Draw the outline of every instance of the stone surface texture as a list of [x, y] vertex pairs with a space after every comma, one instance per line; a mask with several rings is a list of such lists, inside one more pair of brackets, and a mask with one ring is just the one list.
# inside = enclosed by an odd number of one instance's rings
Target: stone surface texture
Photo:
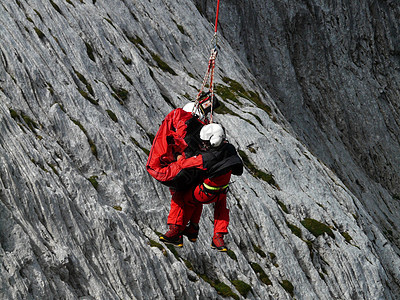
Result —
[[0, 299], [212, 299], [400, 299], [399, 202], [400, 147], [399, 140], [399, 4], [394, 1], [221, 1], [219, 47], [216, 72], [217, 94], [225, 106], [213, 118], [225, 126], [229, 140], [249, 163], [241, 177], [233, 177], [228, 198], [230, 213], [230, 232], [225, 239], [232, 252], [220, 253], [211, 249], [213, 210], [211, 205], [204, 208], [198, 242], [192, 243], [185, 239], [183, 249], [174, 249], [158, 243], [158, 234], [167, 231], [166, 220], [170, 202], [169, 190], [148, 175], [145, 166], [152, 139], [166, 114], [196, 96], [206, 70], [213, 31], [215, 4], [208, 1], [125, 0], [111, 1], [89, 0], [4, 0], [0, 7]]

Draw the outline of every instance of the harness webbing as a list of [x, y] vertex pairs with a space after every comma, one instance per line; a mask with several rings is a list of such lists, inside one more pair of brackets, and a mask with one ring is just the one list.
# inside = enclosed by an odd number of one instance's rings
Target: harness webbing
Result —
[[206, 184], [203, 181], [203, 186], [207, 189], [213, 191], [220, 191], [226, 189], [229, 185], [229, 183], [223, 186], [216, 187], [210, 186]]
[[213, 42], [213, 47], [211, 50], [210, 59], [209, 57], [208, 67], [202, 83], [202, 85], [196, 98], [195, 105], [192, 112], [197, 111], [198, 111], [199, 107], [199, 99], [201, 95], [208, 80], [209, 78], [209, 89], [211, 100], [211, 102], [210, 123], [212, 123], [213, 115], [214, 88], [214, 80], [215, 60], [216, 58], [218, 53], [217, 48], [217, 30], [219, 11], [219, 6], [220, 0], [218, 0], [217, 3], [215, 23], [215, 27], [214, 34], [212, 42]]

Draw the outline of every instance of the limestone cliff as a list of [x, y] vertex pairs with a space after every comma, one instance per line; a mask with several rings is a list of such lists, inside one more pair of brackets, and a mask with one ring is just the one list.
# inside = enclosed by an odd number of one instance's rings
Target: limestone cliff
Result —
[[[363, 154], [369, 146], [354, 148], [344, 140], [356, 135], [359, 143], [370, 136], [351, 122], [346, 123], [346, 134], [336, 134], [342, 112], [340, 104], [328, 115], [320, 114], [346, 96], [361, 92], [371, 102], [377, 90], [357, 76], [367, 76], [371, 68], [360, 65], [345, 69], [359, 79], [357, 88], [343, 76], [340, 81], [333, 80], [324, 60], [325, 47], [314, 53], [295, 48], [313, 37], [302, 30], [315, 28], [326, 16], [353, 17], [357, 25], [363, 15], [350, 14], [344, 4], [337, 2], [333, 8], [309, 1], [308, 11], [296, 5], [263, 6], [262, 1], [246, 1], [254, 9], [245, 22], [264, 42], [250, 52], [256, 36], [240, 33], [239, 2], [221, 3], [220, 53], [217, 60], [217, 92], [224, 105], [214, 117], [226, 127], [229, 140], [235, 145], [246, 164], [245, 175], [233, 178], [228, 198], [231, 222], [226, 240], [231, 251], [224, 255], [209, 248], [212, 232], [212, 207], [207, 206], [203, 214], [199, 239], [194, 245], [186, 240], [183, 248], [177, 250], [158, 243], [158, 233], [165, 231], [170, 199], [168, 190], [150, 177], [144, 168], [152, 140], [165, 114], [195, 97], [206, 68], [212, 34], [212, 6], [190, 1], [6, 0], [0, 4], [0, 299], [219, 299], [225, 297], [259, 299], [395, 299], [400, 293], [400, 264], [398, 244], [398, 205], [395, 154], [397, 143], [385, 157], [394, 159], [388, 170], [394, 180], [370, 176], [370, 161], [364, 166], [354, 157], [358, 148]], [[386, 128], [374, 128], [373, 132], [383, 139], [371, 154], [384, 154], [391, 143]], [[369, 111], [360, 119], [371, 123], [370, 115], [392, 120], [385, 110], [366, 105]], [[386, 102], [395, 107], [396, 81], [384, 88]], [[396, 61], [397, 45], [386, 56], [377, 54], [390, 68]], [[399, 7], [394, 2], [382, 1], [391, 9], [374, 11], [395, 17]], [[290, 46], [280, 44], [279, 33], [290, 28], [286, 35]], [[267, 24], [271, 24], [277, 34], [263, 35]], [[391, 137], [398, 137], [397, 118], [390, 132]], [[270, 73], [288, 80], [270, 81]], [[334, 127], [326, 126], [334, 115], [338, 122]], [[297, 71], [295, 85], [288, 70]], [[292, 15], [293, 24], [279, 23]], [[331, 69], [338, 73], [337, 61], [332, 61]], [[381, 24], [371, 22], [368, 28], [377, 29]], [[329, 57], [339, 51], [332, 45]], [[326, 118], [326, 123], [318, 121], [317, 116]], [[265, 46], [268, 41], [275, 45], [270, 49]], [[391, 38], [398, 28], [393, 24]], [[361, 191], [353, 184], [357, 178]], [[318, 106], [309, 105], [318, 98]], [[306, 17], [312, 11], [315, 19]]]
[[[257, 79], [268, 91], [299, 137], [315, 155], [331, 168], [361, 201], [387, 233], [387, 237], [399, 247], [399, 223], [398, 204], [400, 197], [400, 111], [399, 102], [400, 92], [399, 27], [400, 5], [394, 1], [250, 1], [231, 1], [222, 3], [223, 11], [227, 11], [226, 17], [220, 19], [221, 29], [242, 60], [251, 70]], [[215, 5], [214, 1], [197, 1], [198, 5], [210, 15]]]

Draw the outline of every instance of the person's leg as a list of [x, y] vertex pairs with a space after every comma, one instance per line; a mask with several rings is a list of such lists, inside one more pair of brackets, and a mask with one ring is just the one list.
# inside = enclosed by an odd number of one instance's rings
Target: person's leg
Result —
[[168, 216], [167, 223], [169, 226], [169, 230], [165, 234], [161, 235], [159, 239], [163, 242], [168, 244], [172, 244], [181, 248], [183, 245], [182, 231], [185, 229], [184, 222], [184, 197], [185, 193], [181, 191], [176, 191], [170, 188], [171, 196], [172, 194], [170, 211]]
[[227, 173], [214, 178], [206, 178], [202, 184], [198, 185], [195, 189], [193, 193], [193, 200], [203, 204], [207, 204], [215, 202], [219, 199], [219, 195], [222, 193], [226, 193], [228, 184], [230, 180], [231, 172]]
[[224, 235], [228, 233], [227, 229], [229, 224], [229, 210], [226, 206], [226, 194], [221, 194], [218, 201], [215, 202], [214, 213], [214, 232], [212, 240], [211, 247], [219, 251], [224, 252], [228, 250], [226, 246], [225, 247]]
[[197, 205], [190, 219], [190, 223], [195, 224], [199, 224], [203, 208], [203, 206], [204, 205], [200, 204], [198, 205]]
[[229, 210], [227, 207], [226, 194], [221, 194], [219, 198], [215, 203], [214, 212], [214, 234], [219, 233], [226, 234], [228, 233], [229, 217]]
[[182, 233], [184, 235], [192, 242], [196, 242], [198, 237], [199, 228], [199, 224], [203, 207], [202, 203], [201, 205], [196, 203], [196, 205], [192, 215], [190, 218], [189, 224], [186, 227]]
[[[160, 240], [166, 243], [172, 244], [179, 247], [183, 246], [182, 234], [188, 236], [189, 240], [193, 242], [197, 241], [198, 231], [198, 224], [202, 210], [202, 204], [192, 201], [193, 188], [186, 191], [177, 191], [171, 190], [172, 199], [171, 200], [171, 206], [167, 222], [169, 229], [165, 234], [160, 236]], [[186, 230], [186, 226], [188, 223], [190, 219], [194, 224], [189, 229], [191, 230]]]
[[186, 191], [177, 191], [171, 190], [171, 196], [172, 194], [170, 210], [167, 221], [167, 225], [181, 225], [185, 226], [190, 221], [191, 223], [198, 224], [202, 213], [202, 204], [196, 201], [192, 201], [193, 195], [193, 189]]
[[205, 179], [203, 183], [196, 187], [193, 194], [193, 201], [196, 201], [200, 203], [206, 204], [215, 202], [214, 215], [214, 233], [211, 245], [212, 248], [216, 248], [219, 251], [227, 251], [223, 237], [224, 235], [228, 233], [227, 229], [229, 224], [229, 210], [226, 206], [226, 200], [227, 186], [229, 183], [231, 175], [231, 172], [214, 178], [209, 178]]
[[185, 192], [181, 191], [176, 191], [172, 189], [170, 191], [172, 196], [171, 201], [170, 211], [168, 216], [167, 223], [169, 225], [180, 225], [182, 226], [184, 222], [183, 216], [184, 212], [183, 213], [184, 207], [184, 198]]
[[202, 204], [198, 202], [193, 200], [193, 196], [194, 188], [192, 188], [184, 194], [183, 199], [184, 204], [183, 208], [184, 212], [183, 216], [183, 220], [182, 224], [185, 226], [190, 222], [195, 224], [199, 223], [202, 211]]

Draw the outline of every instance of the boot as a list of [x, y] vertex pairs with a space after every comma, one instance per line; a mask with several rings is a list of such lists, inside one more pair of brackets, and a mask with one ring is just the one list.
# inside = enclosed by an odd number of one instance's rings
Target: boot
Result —
[[223, 238], [224, 234], [222, 233], [215, 233], [212, 239], [211, 248], [216, 249], [220, 252], [227, 252], [228, 250], [226, 246]]
[[199, 227], [199, 225], [194, 223], [190, 223], [183, 231], [182, 234], [186, 236], [191, 242], [196, 242], [198, 237]]
[[177, 247], [183, 247], [183, 239], [182, 235], [183, 227], [184, 226], [180, 225], [171, 224], [170, 226], [169, 224], [169, 229], [165, 234], [160, 236], [158, 239], [166, 244], [171, 244]]

